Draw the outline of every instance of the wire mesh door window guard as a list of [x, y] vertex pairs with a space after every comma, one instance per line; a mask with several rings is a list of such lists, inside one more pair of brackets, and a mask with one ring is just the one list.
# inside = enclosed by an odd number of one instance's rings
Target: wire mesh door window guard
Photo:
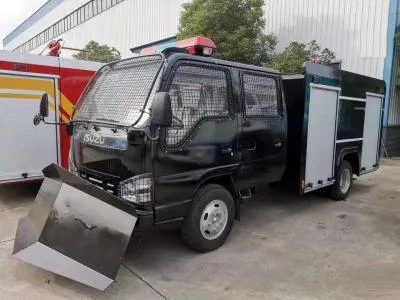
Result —
[[107, 65], [100, 70], [85, 92], [78, 104], [74, 119], [82, 119], [94, 121], [103, 121], [124, 126], [130, 126], [135, 123], [140, 116], [142, 111], [145, 107], [146, 101], [162, 62], [162, 56], [145, 56], [124, 60]]
[[249, 117], [274, 117], [278, 116], [278, 101], [277, 84], [276, 80], [270, 77], [259, 75], [248, 74], [244, 74], [243, 78], [245, 109], [245, 115]]
[[175, 146], [183, 142], [195, 125], [203, 119], [207, 118], [228, 117], [229, 113], [228, 92], [227, 75], [225, 71], [212, 68], [185, 65], [177, 68], [169, 91], [171, 99], [173, 114], [173, 124], [171, 128], [167, 130], [167, 136], [166, 141], [168, 146]]

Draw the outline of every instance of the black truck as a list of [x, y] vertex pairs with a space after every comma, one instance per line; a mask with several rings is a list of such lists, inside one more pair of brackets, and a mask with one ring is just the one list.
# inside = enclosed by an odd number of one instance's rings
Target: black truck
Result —
[[[310, 63], [305, 65], [304, 73], [299, 75], [282, 75], [278, 72], [267, 68], [216, 59], [204, 55], [214, 52], [206, 48], [210, 45], [200, 43], [187, 50], [180, 48], [167, 49], [162, 53], [131, 58], [107, 64], [99, 70], [84, 92], [66, 129], [71, 134], [70, 173], [54, 165], [43, 170], [46, 178], [38, 197], [49, 204], [42, 231], [51, 231], [54, 235], [41, 233], [43, 243], [46, 239], [49, 247], [65, 254], [65, 247], [51, 245], [57, 239], [54, 228], [46, 229], [51, 222], [60, 226], [66, 219], [82, 221], [87, 244], [93, 243], [100, 248], [101, 240], [87, 238], [96, 230], [88, 231], [89, 226], [108, 227], [102, 223], [102, 215], [113, 214], [105, 209], [89, 223], [73, 215], [71, 205], [82, 206], [83, 194], [68, 200], [70, 216], [63, 219], [56, 204], [59, 199], [74, 192], [48, 192], [56, 182], [68, 185], [134, 217], [133, 226], [126, 231], [118, 253], [123, 255], [131, 230], [147, 231], [157, 227], [164, 228], [179, 227], [183, 242], [200, 253], [219, 248], [228, 237], [235, 219], [239, 217], [241, 203], [249, 199], [258, 187], [278, 182], [288, 185], [300, 195], [324, 188], [334, 200], [345, 200], [351, 189], [355, 177], [378, 169], [385, 85], [384, 81], [344, 71], [334, 67]], [[76, 252], [77, 261], [111, 278], [115, 274], [104, 272], [94, 263]], [[36, 122], [46, 116], [46, 100], [44, 96], [41, 106], [41, 115], [36, 117]], [[82, 281], [79, 277], [45, 265], [41, 265], [69, 277]], [[25, 259], [30, 262], [39, 265], [38, 261]], [[75, 230], [74, 239], [80, 237]], [[97, 206], [95, 201], [88, 207]], [[87, 249], [81, 245], [80, 250]], [[84, 282], [93, 286], [97, 284]]]

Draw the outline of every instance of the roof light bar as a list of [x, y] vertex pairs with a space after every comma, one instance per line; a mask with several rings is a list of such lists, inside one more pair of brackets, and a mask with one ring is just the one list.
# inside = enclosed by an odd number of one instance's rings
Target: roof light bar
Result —
[[171, 48], [182, 48], [187, 50], [189, 54], [203, 56], [213, 56], [217, 48], [215, 44], [211, 39], [200, 36], [174, 42], [167, 43], [162, 45], [146, 48], [141, 50], [140, 55], [149, 55], [159, 53], [166, 51]]

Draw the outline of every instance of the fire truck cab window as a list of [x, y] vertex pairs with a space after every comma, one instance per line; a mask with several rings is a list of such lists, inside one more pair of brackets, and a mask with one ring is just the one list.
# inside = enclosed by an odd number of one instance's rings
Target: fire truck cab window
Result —
[[278, 116], [278, 102], [277, 83], [273, 78], [265, 76], [260, 75], [244, 74], [243, 77], [244, 101], [245, 103], [245, 112], [246, 116], [253, 117], [261, 117]]
[[169, 90], [172, 105], [173, 117], [173, 123], [171, 128], [167, 132], [167, 144], [174, 145], [181, 143], [186, 137], [193, 127], [203, 119], [208, 118], [229, 116], [228, 97], [228, 91], [227, 76], [225, 71], [203, 67], [183, 65], [177, 69]]

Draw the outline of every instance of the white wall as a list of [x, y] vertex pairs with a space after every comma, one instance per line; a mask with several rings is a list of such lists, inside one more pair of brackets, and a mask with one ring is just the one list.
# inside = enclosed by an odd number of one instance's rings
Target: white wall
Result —
[[265, 5], [266, 27], [266, 33], [274, 32], [279, 38], [279, 50], [283, 49], [292, 41], [308, 42], [315, 39], [323, 48], [327, 47], [334, 51], [337, 57], [342, 60], [343, 69], [383, 79], [384, 60], [386, 56], [387, 34], [389, 10], [389, 0], [267, 0]]

